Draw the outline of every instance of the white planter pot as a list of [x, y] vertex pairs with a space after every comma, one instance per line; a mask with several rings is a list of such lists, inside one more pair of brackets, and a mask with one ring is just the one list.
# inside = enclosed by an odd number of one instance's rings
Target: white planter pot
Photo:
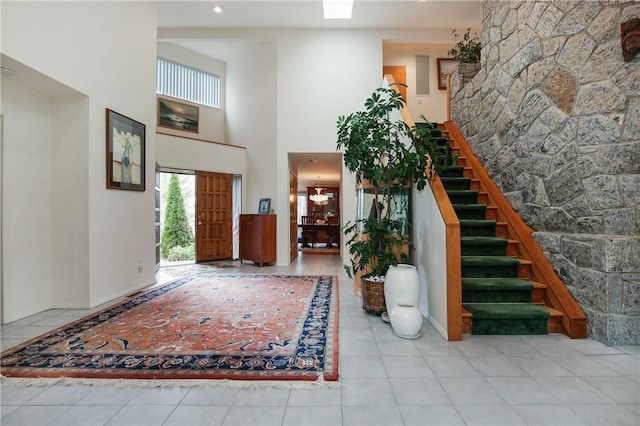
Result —
[[384, 293], [386, 306], [388, 314], [390, 315], [394, 307], [399, 304], [418, 306], [419, 304], [420, 292], [418, 276], [417, 270], [415, 266], [407, 264], [399, 264], [395, 266], [390, 266], [385, 277]]
[[417, 306], [413, 305], [397, 304], [392, 310], [389, 315], [394, 334], [401, 338], [414, 339], [420, 337], [423, 320], [422, 315]]

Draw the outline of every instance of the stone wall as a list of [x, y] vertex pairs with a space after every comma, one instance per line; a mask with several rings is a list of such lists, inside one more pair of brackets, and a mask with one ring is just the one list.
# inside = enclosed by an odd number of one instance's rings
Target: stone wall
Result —
[[622, 60], [620, 24], [640, 14], [640, 3], [618, 1], [484, 1], [483, 5], [482, 52], [481, 71], [470, 81], [453, 86], [452, 116], [491, 176], [526, 222], [535, 230], [534, 236], [564, 282], [587, 314], [590, 337], [610, 345], [640, 344], [640, 54], [627, 63]]

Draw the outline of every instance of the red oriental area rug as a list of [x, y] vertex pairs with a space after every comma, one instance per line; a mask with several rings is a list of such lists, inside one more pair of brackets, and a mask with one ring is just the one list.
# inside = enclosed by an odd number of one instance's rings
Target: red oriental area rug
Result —
[[5, 351], [1, 355], [1, 374], [8, 377], [56, 377], [134, 379], [170, 379], [325, 380], [334, 381], [338, 379], [338, 339], [337, 278], [330, 276], [208, 275], [204, 277], [187, 277], [135, 295], [108, 308]]

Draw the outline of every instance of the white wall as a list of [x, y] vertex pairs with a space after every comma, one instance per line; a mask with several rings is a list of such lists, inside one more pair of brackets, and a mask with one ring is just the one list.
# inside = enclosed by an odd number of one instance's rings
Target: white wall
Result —
[[52, 282], [51, 275], [51, 225], [48, 213], [51, 209], [50, 158], [51, 99], [39, 92], [4, 78], [2, 82], [3, 89], [2, 98], [4, 122], [3, 173], [4, 180], [3, 203], [3, 261], [4, 265], [3, 312], [4, 318], [17, 319], [51, 307]]
[[447, 316], [446, 228], [433, 194], [428, 184], [423, 191], [413, 191], [415, 201], [413, 205], [413, 233], [415, 249], [415, 257], [414, 261], [419, 273], [421, 293], [420, 298], [420, 308], [422, 312], [443, 337], [448, 338]]
[[[275, 209], [277, 195], [275, 181], [277, 164], [276, 149], [277, 144], [276, 131], [278, 111], [276, 106], [277, 86], [276, 44], [271, 41], [248, 41], [243, 43], [233, 42], [233, 49], [227, 62], [227, 94], [226, 101], [227, 131], [227, 142], [247, 147], [246, 164], [246, 173], [243, 177], [243, 187], [247, 187], [243, 194], [243, 201], [241, 211], [245, 213], [257, 213], [260, 198], [271, 198], [271, 208]], [[283, 229], [278, 221], [277, 227], [280, 231]], [[285, 209], [279, 216], [287, 212]], [[278, 231], [279, 237], [283, 233]]]
[[[200, 70], [218, 75], [220, 78], [220, 105], [224, 107], [226, 87], [225, 89], [226, 76], [225, 63], [221, 61], [166, 42], [158, 42], [157, 52], [158, 56], [184, 64]], [[225, 115], [225, 108], [215, 108], [187, 102], [180, 100], [178, 101], [196, 106], [199, 110], [199, 131], [197, 134], [191, 133], [187, 133], [163, 127], [158, 127], [157, 130], [162, 133], [177, 135], [185, 135], [189, 137], [222, 143], [226, 142]]]
[[210, 143], [198, 141], [167, 135], [157, 134], [157, 152], [156, 161], [163, 167], [195, 170], [244, 175], [246, 171], [246, 148], [229, 145]]
[[[292, 36], [283, 36], [278, 41], [278, 128], [277, 211], [283, 213], [278, 216], [278, 228], [287, 230], [284, 238], [278, 238], [278, 264], [287, 264], [289, 258], [288, 219], [288, 152], [336, 152], [337, 130], [337, 117], [364, 108], [365, 99], [381, 84], [382, 56], [382, 42], [379, 34], [363, 31], [301, 31]], [[355, 206], [352, 201], [355, 191], [355, 179], [344, 169], [341, 191], [341, 209], [342, 223], [355, 217]]]
[[[415, 122], [421, 122], [420, 116], [424, 115], [429, 122], [443, 122], [447, 120], [446, 111], [446, 90], [438, 90], [437, 58], [446, 58], [448, 51], [453, 45], [406, 43], [384, 43], [384, 66], [405, 66], [407, 82], [407, 106]], [[429, 56], [429, 95], [416, 95], [416, 55], [424, 55]]]
[[[2, 49], [4, 54], [88, 97], [85, 104], [64, 103], [62, 112], [51, 113], [54, 118], [65, 117], [68, 125], [77, 124], [80, 128], [66, 133], [62, 127], [53, 126], [48, 133], [53, 147], [66, 143], [53, 139], [69, 136], [80, 152], [85, 151], [83, 161], [85, 169], [78, 168], [74, 171], [82, 182], [70, 188], [78, 193], [72, 197], [74, 205], [81, 206], [80, 213], [64, 209], [61, 203], [52, 203], [51, 226], [56, 229], [65, 213], [84, 217], [76, 224], [62, 223], [73, 237], [82, 253], [63, 251], [69, 244], [60, 241], [62, 233], [51, 233], [52, 252], [65, 254], [57, 257], [52, 281], [65, 286], [54, 289], [61, 304], [71, 303], [73, 293], [78, 289], [84, 307], [93, 306], [139, 289], [155, 281], [154, 223], [153, 208], [154, 203], [155, 111], [155, 78], [156, 44], [156, 10], [153, 2], [2, 2]], [[146, 192], [106, 190], [105, 111], [106, 107], [146, 124]], [[51, 156], [48, 167], [61, 167], [63, 157]], [[14, 223], [4, 219], [3, 230], [11, 229]], [[29, 211], [24, 211], [27, 219], [38, 219]], [[141, 273], [137, 270], [138, 260], [144, 265]], [[3, 167], [12, 160], [5, 157]], [[5, 254], [13, 248], [4, 246]]]

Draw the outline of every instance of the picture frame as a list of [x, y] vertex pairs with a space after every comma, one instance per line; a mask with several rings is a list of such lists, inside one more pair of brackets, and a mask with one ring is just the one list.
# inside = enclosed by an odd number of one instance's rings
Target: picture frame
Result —
[[196, 106], [164, 98], [158, 98], [157, 103], [157, 125], [160, 127], [170, 128], [170, 129], [194, 133], [199, 133], [199, 108]]
[[271, 199], [269, 198], [263, 198], [259, 200], [259, 203], [258, 214], [269, 214], [270, 210], [270, 205]]
[[145, 148], [146, 125], [107, 108], [106, 115], [106, 189], [115, 189], [139, 191], [145, 191]]
[[452, 75], [457, 67], [457, 61], [452, 58], [437, 58], [438, 85], [438, 90], [446, 90], [446, 75], [448, 74]]

